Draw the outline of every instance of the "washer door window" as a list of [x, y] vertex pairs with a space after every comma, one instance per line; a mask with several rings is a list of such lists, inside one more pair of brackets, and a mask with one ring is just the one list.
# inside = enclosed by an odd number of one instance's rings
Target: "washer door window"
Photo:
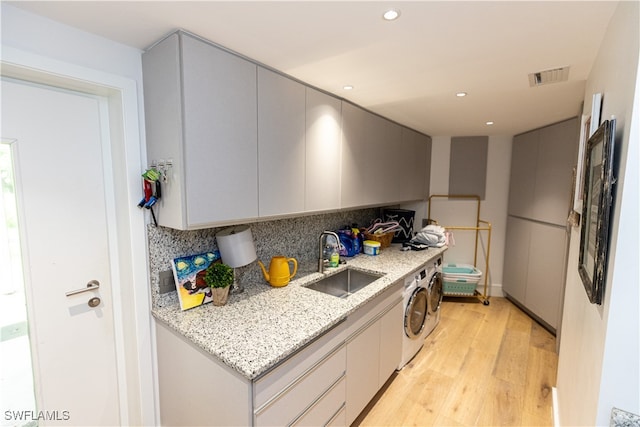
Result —
[[442, 276], [440, 272], [437, 272], [432, 278], [429, 284], [429, 295], [430, 299], [429, 302], [429, 306], [430, 314], [436, 314], [440, 307], [441, 303], [443, 299], [443, 287]]
[[405, 333], [408, 337], [413, 339], [418, 337], [425, 327], [427, 316], [427, 299], [428, 297], [426, 288], [422, 287], [418, 287], [413, 293], [407, 305], [405, 313], [404, 324]]

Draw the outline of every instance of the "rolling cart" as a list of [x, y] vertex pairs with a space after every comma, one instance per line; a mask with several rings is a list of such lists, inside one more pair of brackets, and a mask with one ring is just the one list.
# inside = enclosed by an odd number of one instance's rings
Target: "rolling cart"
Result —
[[[431, 195], [428, 199], [428, 210], [427, 214], [428, 222], [434, 224], [439, 225], [446, 229], [452, 231], [456, 230], [475, 231], [475, 244], [473, 270], [469, 269], [466, 273], [457, 268], [452, 272], [452, 277], [460, 279], [448, 286], [445, 279], [444, 295], [454, 297], [476, 297], [480, 299], [484, 305], [489, 305], [489, 296], [487, 295], [488, 285], [489, 262], [491, 241], [491, 223], [480, 219], [480, 197], [476, 195], [456, 195], [448, 194], [446, 195]], [[462, 199], [477, 200], [476, 222], [476, 226], [449, 226], [441, 225], [436, 221], [431, 218], [431, 203], [433, 198]], [[478, 245], [481, 231], [487, 231], [487, 245], [486, 249], [483, 293], [479, 292], [476, 287], [477, 280], [471, 279], [477, 274], [478, 250]], [[464, 274], [469, 274], [470, 280], [462, 279]]]

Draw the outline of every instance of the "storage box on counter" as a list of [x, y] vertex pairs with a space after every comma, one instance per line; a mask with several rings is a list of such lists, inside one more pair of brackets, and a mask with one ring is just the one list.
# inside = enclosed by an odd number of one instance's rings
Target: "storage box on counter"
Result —
[[380, 242], [381, 248], [386, 248], [390, 246], [394, 237], [395, 232], [382, 233], [380, 234], [364, 232], [364, 236], [365, 240]]

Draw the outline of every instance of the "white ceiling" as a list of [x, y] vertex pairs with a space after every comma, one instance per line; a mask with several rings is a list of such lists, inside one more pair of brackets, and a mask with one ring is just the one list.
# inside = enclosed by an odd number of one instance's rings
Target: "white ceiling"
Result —
[[[548, 1], [353, 1], [224, 2], [214, 1], [142, 1], [138, 2], [94, 1], [22, 1], [6, 3], [133, 47], [144, 49], [175, 29], [182, 28], [394, 120], [433, 136], [511, 135], [579, 115], [587, 78], [609, 21], [618, 2]], [[530, 88], [528, 73], [570, 65], [569, 81]], [[392, 22], [385, 22], [380, 15], [390, 6], [401, 11], [400, 19]], [[459, 90], [469, 93], [464, 99], [454, 96]], [[346, 83], [355, 86], [351, 92], [341, 89]], [[484, 124], [489, 120], [496, 122], [492, 127]]]

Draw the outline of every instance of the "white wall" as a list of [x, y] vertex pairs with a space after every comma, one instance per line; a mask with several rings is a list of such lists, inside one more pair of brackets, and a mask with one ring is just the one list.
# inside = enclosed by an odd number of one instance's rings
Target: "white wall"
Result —
[[[480, 219], [490, 222], [492, 227], [489, 261], [489, 270], [488, 283], [492, 288], [489, 294], [493, 296], [501, 296], [504, 251], [511, 157], [512, 136], [489, 136], [487, 164], [487, 175], [485, 200], [481, 201]], [[437, 220], [440, 225], [449, 226], [475, 226], [477, 202], [473, 201], [450, 201], [433, 197], [431, 205], [431, 218]], [[430, 195], [444, 195], [449, 193], [449, 166], [451, 142], [451, 136], [437, 136], [432, 138], [430, 189]], [[475, 243], [475, 231], [454, 231], [455, 245], [445, 253], [445, 262], [451, 262], [473, 264]], [[421, 202], [402, 206], [406, 208], [415, 210], [416, 230], [420, 227], [422, 218], [427, 218], [427, 203]], [[485, 255], [487, 247], [487, 233], [483, 230], [478, 248], [477, 267], [485, 273]]]
[[617, 118], [616, 148], [619, 158], [618, 182], [614, 202], [609, 256], [604, 299], [602, 306], [590, 304], [577, 271], [578, 265], [579, 229], [572, 230], [570, 247], [557, 379], [557, 411], [560, 417], [560, 425], [608, 425], [612, 406], [640, 415], [640, 295], [638, 287], [640, 280], [638, 262], [640, 258], [639, 206], [639, 180], [638, 143], [640, 136], [638, 129], [638, 63], [640, 11], [638, 2], [621, 2], [612, 18], [587, 82], [585, 93], [585, 114], [590, 114], [592, 94], [603, 93], [602, 119], [609, 119], [612, 115]]
[[114, 304], [117, 317], [117, 347], [124, 349], [117, 363], [126, 368], [119, 379], [122, 397], [128, 404], [129, 411], [122, 416], [129, 425], [155, 424], [152, 346], [144, 219], [135, 206], [141, 194], [140, 175], [145, 157], [144, 142], [141, 51], [69, 27], [10, 6], [3, 2], [1, 6], [1, 35], [3, 64], [10, 64], [36, 71], [29, 78], [76, 88], [79, 82], [85, 82], [84, 87], [98, 90], [109, 99], [110, 126], [116, 185], [117, 235], [119, 246], [118, 261], [120, 286], [114, 299], [122, 304]]

